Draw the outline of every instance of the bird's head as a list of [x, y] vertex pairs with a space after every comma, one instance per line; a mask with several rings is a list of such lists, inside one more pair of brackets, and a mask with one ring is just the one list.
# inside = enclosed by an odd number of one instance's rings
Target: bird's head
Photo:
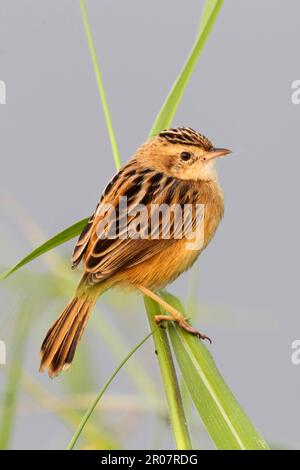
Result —
[[180, 128], [168, 129], [163, 131], [144, 145], [137, 154], [138, 160], [146, 166], [152, 166], [159, 170], [169, 175], [180, 179], [193, 180], [210, 180], [216, 178], [215, 167], [214, 163], [216, 159], [228, 155], [232, 151], [222, 148], [215, 148], [209, 139], [189, 127], [178, 127]]

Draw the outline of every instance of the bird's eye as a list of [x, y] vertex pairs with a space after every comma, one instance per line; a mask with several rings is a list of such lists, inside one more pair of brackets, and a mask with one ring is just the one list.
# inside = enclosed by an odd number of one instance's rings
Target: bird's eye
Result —
[[191, 153], [187, 152], [182, 152], [180, 156], [182, 160], [187, 161], [191, 158]]

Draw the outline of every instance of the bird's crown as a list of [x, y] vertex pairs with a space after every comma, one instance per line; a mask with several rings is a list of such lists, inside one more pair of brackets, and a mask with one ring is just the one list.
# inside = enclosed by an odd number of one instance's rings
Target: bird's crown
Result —
[[193, 129], [189, 127], [180, 127], [176, 128], [172, 128], [166, 129], [159, 133], [159, 137], [166, 140], [171, 143], [175, 144], [179, 143], [180, 144], [200, 146], [206, 150], [210, 150], [213, 146], [212, 142], [207, 138]]

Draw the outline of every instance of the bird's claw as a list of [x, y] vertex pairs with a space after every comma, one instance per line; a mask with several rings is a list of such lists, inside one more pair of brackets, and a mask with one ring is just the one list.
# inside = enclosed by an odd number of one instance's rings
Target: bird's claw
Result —
[[202, 333], [190, 325], [189, 324], [187, 321], [187, 319], [185, 319], [178, 322], [179, 327], [180, 327], [189, 333], [197, 337], [198, 339], [207, 340], [212, 344], [212, 341], [210, 337]]
[[200, 339], [204, 340], [208, 340], [211, 345], [212, 341], [207, 335], [206, 335], [200, 332], [193, 327], [188, 323], [187, 318], [182, 317], [182, 319], [177, 319], [171, 316], [165, 315], [159, 315], [155, 316], [155, 322], [163, 328], [166, 328], [163, 324], [164, 321], [173, 321], [177, 322], [179, 327], [183, 329], [189, 333], [195, 336]]

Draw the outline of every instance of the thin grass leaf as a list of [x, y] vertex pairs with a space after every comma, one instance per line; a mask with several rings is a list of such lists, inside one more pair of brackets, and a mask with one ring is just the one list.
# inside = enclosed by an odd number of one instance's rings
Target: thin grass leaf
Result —
[[110, 377], [100, 391], [96, 397], [94, 401], [83, 417], [79, 425], [67, 447], [67, 450], [72, 450], [74, 447], [84, 428], [89, 419], [97, 405], [108, 388], [118, 373], [135, 352], [152, 336], [159, 327], [157, 327], [152, 331], [139, 342], [127, 355], [115, 369]]
[[[200, 21], [199, 27], [198, 34], [196, 38], [196, 42], [202, 32], [206, 24], [209, 20], [213, 12], [216, 7], [216, 2], [217, 4], [218, 0], [205, 0]], [[220, 6], [221, 9], [222, 5], [222, 3]], [[224, 0], [222, 0], [221, 4], [223, 1]]]
[[18, 394], [19, 393], [24, 357], [25, 348], [32, 317], [32, 306], [25, 302], [20, 305], [20, 309], [16, 316], [14, 328], [14, 334], [13, 351], [9, 363], [7, 374], [7, 380], [3, 395], [0, 425], [0, 449], [4, 450], [9, 448], [15, 419]]
[[[132, 382], [142, 395], [144, 400], [146, 401], [161, 414], [162, 413], [161, 400], [159, 396], [159, 391], [149, 376], [148, 372], [134, 356], [127, 365], [127, 373]], [[110, 325], [103, 314], [102, 316], [94, 315], [91, 320], [95, 330], [101, 336], [101, 340], [109, 347], [110, 353], [114, 355], [117, 360], [121, 360], [126, 354], [129, 348], [120, 334], [114, 329]]]
[[205, 4], [202, 15], [198, 34], [194, 45], [179, 75], [169, 93], [161, 109], [156, 118], [149, 134], [149, 137], [152, 137], [160, 132], [162, 129], [170, 127], [181, 99], [197, 63], [201, 53], [209, 36], [223, 3], [223, 0], [210, 0], [205, 2]]
[[30, 262], [49, 251], [66, 242], [72, 239], [80, 233], [88, 221], [88, 217], [74, 224], [56, 235], [34, 250], [14, 266], [7, 271], [0, 275], [0, 281], [5, 279], [19, 269]]
[[[174, 352], [182, 374], [198, 412], [211, 438], [218, 449], [243, 450], [265, 450], [269, 449], [268, 445], [254, 427], [225, 382], [208, 350], [201, 341], [174, 325], [169, 325], [168, 330]], [[162, 298], [184, 313], [183, 307], [177, 298], [169, 294], [163, 293]]]
[[117, 170], [121, 165], [118, 147], [114, 130], [112, 124], [109, 108], [106, 96], [102, 78], [98, 64], [97, 57], [89, 23], [87, 13], [86, 4], [85, 0], [80, 0], [80, 4], [81, 12], [89, 49], [95, 75], [99, 92], [105, 119], [110, 140], [114, 159]]

